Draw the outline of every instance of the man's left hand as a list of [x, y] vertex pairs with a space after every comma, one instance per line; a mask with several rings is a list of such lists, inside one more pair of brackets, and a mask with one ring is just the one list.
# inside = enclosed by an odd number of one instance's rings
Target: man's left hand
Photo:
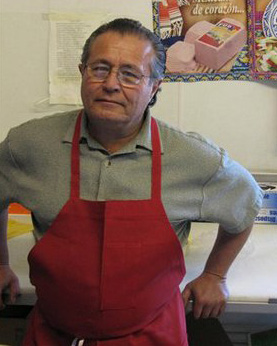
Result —
[[201, 317], [206, 318], [211, 317], [216, 318], [224, 311], [229, 294], [225, 279], [203, 272], [199, 277], [187, 284], [182, 294], [183, 295], [184, 303], [185, 307], [187, 307], [189, 300], [193, 300], [193, 314], [196, 319]]

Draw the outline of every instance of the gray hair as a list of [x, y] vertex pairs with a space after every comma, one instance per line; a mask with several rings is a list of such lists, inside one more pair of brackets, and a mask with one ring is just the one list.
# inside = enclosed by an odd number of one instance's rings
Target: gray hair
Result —
[[85, 43], [82, 54], [81, 58], [81, 62], [84, 66], [87, 62], [90, 54], [90, 49], [97, 37], [109, 31], [115, 32], [123, 35], [130, 34], [149, 41], [152, 45], [155, 52], [155, 57], [151, 64], [151, 77], [154, 79], [161, 79], [164, 77], [165, 65], [166, 56], [164, 47], [159, 38], [155, 34], [145, 27], [138, 21], [132, 19], [124, 18], [119, 18], [112, 21], [102, 25], [92, 33]]

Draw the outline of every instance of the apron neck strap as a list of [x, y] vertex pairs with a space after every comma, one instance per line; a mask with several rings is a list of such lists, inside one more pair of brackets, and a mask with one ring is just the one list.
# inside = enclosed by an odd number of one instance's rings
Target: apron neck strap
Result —
[[71, 195], [70, 193], [71, 198], [80, 198], [80, 152], [79, 141], [81, 129], [81, 123], [83, 112], [84, 111], [80, 111], [77, 118], [74, 134], [72, 142], [71, 159]]
[[[151, 128], [152, 150], [152, 178], [151, 199], [157, 200], [161, 200], [161, 148], [158, 127], [155, 119], [151, 117]], [[75, 127], [72, 144], [71, 157], [71, 192], [70, 194], [71, 198], [80, 198], [80, 152], [79, 141], [81, 129], [81, 122], [83, 114], [83, 111], [80, 111], [78, 115]]]
[[152, 117], [151, 118], [151, 129], [152, 151], [152, 184], [151, 199], [157, 200], [161, 200], [161, 149], [160, 138], [157, 124], [156, 120]]

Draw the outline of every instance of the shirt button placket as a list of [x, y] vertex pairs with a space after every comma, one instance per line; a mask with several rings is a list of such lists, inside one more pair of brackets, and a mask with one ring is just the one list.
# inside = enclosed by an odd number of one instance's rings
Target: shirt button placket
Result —
[[108, 169], [110, 168], [111, 164], [111, 158], [112, 157], [108, 156], [102, 161], [101, 165], [101, 169], [100, 174], [99, 181], [98, 200], [106, 200], [108, 196], [106, 196], [106, 190], [109, 179], [108, 176]]
[[109, 157], [111, 156], [107, 157], [105, 164], [105, 168], [106, 166], [108, 168], [110, 165], [111, 167], [111, 157]]

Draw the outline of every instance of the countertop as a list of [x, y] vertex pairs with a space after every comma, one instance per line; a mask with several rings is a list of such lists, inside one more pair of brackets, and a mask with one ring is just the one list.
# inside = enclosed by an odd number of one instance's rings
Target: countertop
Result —
[[[275, 315], [277, 320], [277, 272], [276, 268], [277, 258], [277, 225], [255, 224], [254, 228], [246, 244], [228, 272], [228, 284], [230, 295], [227, 310], [232, 311], [263, 312]], [[185, 284], [199, 275], [203, 269], [206, 260], [214, 242], [217, 232], [217, 225], [212, 223], [193, 223], [189, 243], [184, 250], [186, 264], [187, 274], [180, 287], [184, 288]], [[29, 282], [27, 258], [27, 254], [35, 243], [34, 235], [30, 232], [25, 234], [11, 238], [8, 242], [11, 266], [19, 277], [21, 288], [21, 294], [16, 303], [18, 305], [33, 305], [36, 299], [34, 287]], [[31, 222], [29, 216], [11, 216], [11, 218], [27, 223]]]

